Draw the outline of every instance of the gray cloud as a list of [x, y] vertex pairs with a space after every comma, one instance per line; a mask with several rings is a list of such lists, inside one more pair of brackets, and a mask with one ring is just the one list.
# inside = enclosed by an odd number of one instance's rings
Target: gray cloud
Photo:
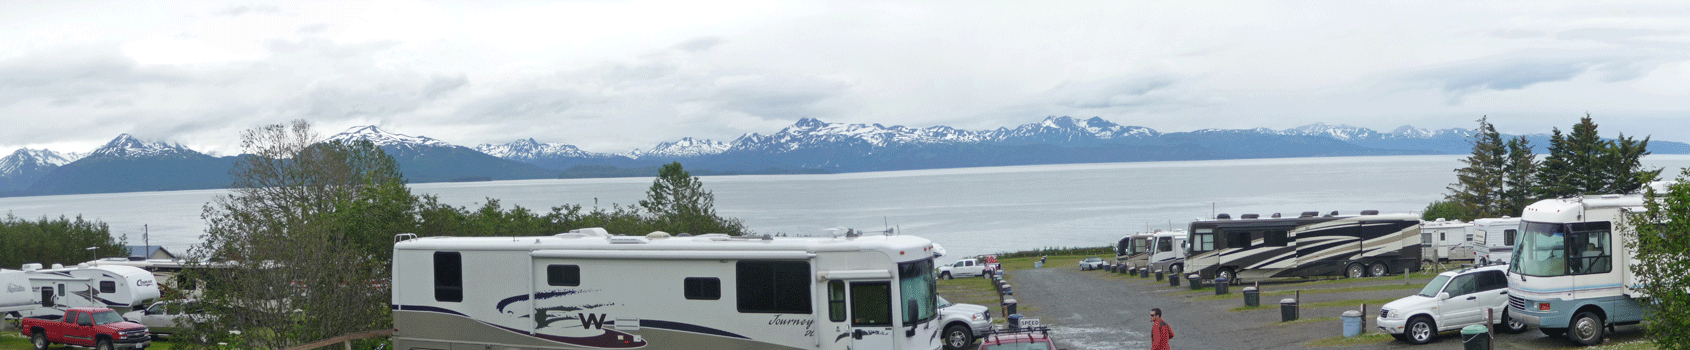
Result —
[[1149, 75], [1147, 76], [1126, 76], [1097, 80], [1073, 82], [1066, 82], [1052, 89], [1048, 93], [1053, 96], [1056, 104], [1067, 107], [1085, 109], [1103, 109], [1123, 107], [1136, 107], [1169, 102], [1162, 93], [1177, 83], [1173, 77], [1159, 75]]
[[1608, 83], [1623, 82], [1641, 77], [1660, 64], [1656, 60], [1646, 57], [1634, 57], [1599, 55], [1534, 54], [1530, 55], [1515, 55], [1458, 63], [1425, 70], [1408, 75], [1405, 79], [1409, 81], [1430, 84], [1445, 94], [1447, 105], [1461, 105], [1467, 96], [1484, 91], [1504, 91], [1524, 89], [1537, 84], [1568, 81], [1592, 72], [1600, 74], [1597, 80]]
[[725, 42], [722, 38], [713, 36], [708, 36], [706, 37], [701, 37], [683, 42], [675, 46], [675, 48], [685, 51], [694, 53], [707, 51]]

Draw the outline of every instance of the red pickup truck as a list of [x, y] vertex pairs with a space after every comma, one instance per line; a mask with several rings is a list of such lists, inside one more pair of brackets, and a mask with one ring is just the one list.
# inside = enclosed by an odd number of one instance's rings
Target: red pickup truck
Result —
[[124, 320], [116, 311], [107, 308], [79, 307], [68, 309], [63, 316], [51, 315], [26, 317], [20, 320], [19, 330], [29, 339], [36, 350], [46, 350], [52, 343], [59, 343], [103, 350], [109, 350], [117, 348], [142, 349], [150, 346], [151, 337], [146, 326]]

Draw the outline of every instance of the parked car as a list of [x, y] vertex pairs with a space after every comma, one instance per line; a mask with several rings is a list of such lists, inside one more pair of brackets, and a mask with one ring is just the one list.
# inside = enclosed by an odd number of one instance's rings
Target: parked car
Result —
[[116, 311], [108, 308], [78, 307], [67, 309], [63, 315], [44, 315], [27, 317], [20, 319], [19, 331], [28, 338], [35, 349], [44, 350], [55, 343], [106, 350], [117, 348], [143, 349], [151, 345], [151, 339], [148, 328], [138, 323], [125, 321]]
[[179, 325], [178, 321], [202, 322], [208, 318], [200, 304], [191, 300], [157, 301], [145, 309], [133, 311], [123, 314], [124, 319], [147, 326], [155, 334], [176, 334], [190, 325], [186, 324]]
[[990, 330], [983, 336], [979, 350], [1059, 350], [1049, 335], [1049, 329], [1045, 327], [1035, 327], [1016, 330]]
[[1500, 330], [1511, 333], [1523, 332], [1528, 327], [1508, 313], [1508, 285], [1505, 272], [1508, 266], [1499, 265], [1445, 272], [1438, 275], [1418, 293], [1386, 304], [1382, 308], [1376, 322], [1380, 329], [1398, 339], [1415, 344], [1424, 344], [1434, 340], [1439, 332], [1459, 329], [1470, 325], [1484, 324], [1486, 309], [1493, 310], [1495, 323], [1501, 325]]
[[1079, 267], [1083, 270], [1090, 270], [1099, 269], [1103, 267], [1105, 263], [1100, 257], [1094, 257], [1089, 257], [1079, 262]]
[[953, 304], [942, 297], [938, 297], [938, 313], [944, 326], [942, 336], [944, 348], [950, 350], [967, 349], [983, 334], [991, 329], [992, 324], [990, 309], [984, 306], [973, 304]]
[[946, 265], [939, 266], [938, 276], [942, 279], [950, 279], [958, 277], [969, 277], [984, 276], [990, 273], [989, 266], [975, 259], [961, 259], [954, 263]]

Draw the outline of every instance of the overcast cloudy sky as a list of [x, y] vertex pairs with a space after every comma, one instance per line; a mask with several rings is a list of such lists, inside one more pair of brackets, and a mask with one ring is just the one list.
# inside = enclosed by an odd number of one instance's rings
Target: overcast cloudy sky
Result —
[[1659, 140], [1690, 141], [1690, 6], [1680, 1], [1635, 3], [1522, 1], [1108, 2], [816, 2], [766, 1], [624, 2], [598, 1], [488, 2], [338, 1], [326, 2], [0, 1], [0, 152], [22, 147], [86, 152], [122, 133], [188, 145], [203, 152], [233, 155], [239, 130], [303, 117], [327, 134], [366, 123], [462, 145], [507, 142], [519, 138], [574, 144], [591, 151], [622, 152], [688, 136], [728, 141], [747, 132], [772, 133], [806, 116], [834, 122], [983, 129], [1035, 122], [1046, 116], [1096, 117], [1168, 132], [1208, 128], [1293, 127], [1321, 121], [1387, 130], [1406, 124], [1429, 128], [1471, 127], [1484, 114], [1507, 133], [1537, 133], [1571, 125], [1588, 110], [1607, 134], [1652, 135]]

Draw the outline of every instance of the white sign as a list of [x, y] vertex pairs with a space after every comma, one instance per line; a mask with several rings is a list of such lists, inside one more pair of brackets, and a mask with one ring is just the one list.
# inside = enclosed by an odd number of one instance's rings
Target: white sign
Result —
[[1019, 320], [1018, 327], [1025, 329], [1032, 328], [1041, 327], [1041, 323], [1040, 319], [1036, 318], [1023, 318]]

